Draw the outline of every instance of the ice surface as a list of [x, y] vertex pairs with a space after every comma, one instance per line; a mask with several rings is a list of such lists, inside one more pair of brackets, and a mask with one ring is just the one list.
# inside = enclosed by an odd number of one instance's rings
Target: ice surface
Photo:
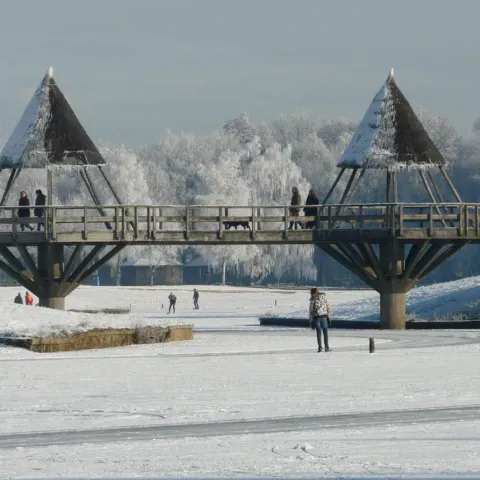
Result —
[[[256, 289], [200, 286], [200, 311], [193, 311], [192, 286], [147, 288], [80, 287], [67, 300], [68, 308], [132, 307], [132, 315], [101, 316], [78, 314], [76, 320], [104, 322], [106, 317], [115, 325], [130, 321], [195, 323], [197, 331], [193, 341], [86, 351], [41, 354], [0, 346], [0, 434], [99, 429], [147, 426], [348, 413], [364, 413], [374, 420], [378, 411], [478, 405], [480, 371], [477, 367], [480, 348], [478, 331], [374, 332], [378, 346], [376, 355], [368, 354], [368, 339], [372, 332], [330, 332], [332, 354], [316, 354], [315, 333], [307, 329], [259, 328], [257, 317], [269, 309], [285, 313], [298, 310], [308, 302], [309, 290]], [[362, 477], [403, 478], [410, 476], [478, 475], [480, 471], [479, 422], [458, 420], [441, 423], [426, 417], [419, 424], [392, 424], [361, 428], [353, 422], [350, 428], [276, 433], [139, 441], [120, 434], [115, 442], [77, 445], [29, 446], [0, 450], [1, 476], [37, 478], [70, 477], [221, 477], [272, 476], [356, 478]], [[10, 308], [18, 288], [0, 288], [0, 302], [3, 310], [2, 323], [28, 329], [48, 324], [50, 313], [55, 324], [74, 325], [74, 314], [24, 306]], [[428, 287], [422, 298], [438, 303], [438, 297], [469, 291], [472, 299], [478, 278]], [[374, 299], [376, 292], [326, 290], [334, 309]], [[167, 295], [173, 290], [178, 298], [176, 316], [165, 314]]]

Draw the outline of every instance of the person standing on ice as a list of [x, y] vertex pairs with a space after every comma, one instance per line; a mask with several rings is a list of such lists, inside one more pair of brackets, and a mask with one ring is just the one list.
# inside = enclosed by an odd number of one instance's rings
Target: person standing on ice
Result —
[[[36, 197], [34, 213], [35, 217], [40, 218], [38, 219], [43, 218], [45, 214], [44, 209], [45, 211], [44, 207], [46, 204], [46, 197], [43, 193], [39, 188], [36, 192], [37, 197]], [[44, 226], [44, 223], [39, 221], [37, 229], [37, 231], [41, 231], [41, 226]]]
[[23, 300], [21, 294], [22, 293], [17, 293], [19, 294], [15, 297], [14, 302], [16, 304], [23, 304]]
[[[19, 218], [29, 218], [30, 216], [30, 201], [25, 191], [22, 191], [20, 195], [19, 201], [18, 203], [19, 207], [17, 213]], [[21, 231], [24, 231], [26, 226], [29, 230], [33, 231], [33, 227], [32, 226], [28, 224], [23, 223], [20, 225]]]
[[329, 347], [328, 328], [331, 324], [330, 317], [330, 308], [325, 293], [319, 292], [317, 288], [312, 288], [309, 308], [310, 325], [312, 329], [316, 329], [318, 348], [317, 352], [322, 352], [322, 331], [324, 338], [325, 352], [330, 352], [331, 350]]
[[172, 307], [173, 309], [173, 313], [175, 313], [175, 306], [177, 298], [176, 297], [171, 291], [169, 297], [168, 295], [169, 303], [169, 309], [168, 314], [170, 314]]
[[199, 292], [195, 289], [194, 288], [193, 293], [194, 309], [199, 309], [198, 298], [199, 300]]
[[[301, 196], [300, 195], [297, 187], [292, 187], [292, 196], [290, 210], [290, 215], [296, 217], [298, 217], [300, 213]], [[289, 227], [290, 231], [293, 228], [297, 229], [298, 224], [301, 230], [303, 227], [302, 223], [297, 221], [291, 221]]]
[[30, 306], [33, 305], [33, 296], [27, 291], [25, 295], [25, 304]]

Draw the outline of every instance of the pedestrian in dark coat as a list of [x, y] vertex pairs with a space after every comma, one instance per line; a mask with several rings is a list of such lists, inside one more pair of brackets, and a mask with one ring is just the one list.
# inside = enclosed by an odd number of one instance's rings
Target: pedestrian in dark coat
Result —
[[194, 305], [194, 309], [199, 309], [198, 298], [199, 300], [199, 293], [195, 288], [194, 290], [193, 297]]
[[14, 303], [17, 304], [23, 304], [23, 299], [21, 293], [18, 293], [14, 300]]
[[[299, 206], [301, 205], [301, 197], [300, 195], [297, 187], [292, 187], [292, 195], [290, 211], [290, 215], [296, 217], [300, 215], [300, 210]], [[291, 221], [289, 226], [289, 230], [293, 228], [297, 229], [297, 224], [302, 230], [303, 226], [302, 223], [298, 221]]]
[[309, 309], [310, 324], [311, 328], [316, 330], [317, 336], [318, 349], [317, 352], [322, 352], [322, 332], [323, 332], [325, 348], [325, 352], [330, 352], [331, 350], [329, 347], [328, 328], [331, 324], [330, 319], [330, 308], [326, 296], [323, 292], [319, 292], [317, 288], [311, 288], [311, 295]]
[[173, 308], [173, 313], [175, 313], [175, 307], [177, 298], [176, 297], [173, 293], [170, 293], [169, 297], [168, 295], [169, 303], [169, 309], [168, 313], [170, 313], [172, 308]]
[[[30, 201], [25, 191], [22, 191], [20, 195], [19, 201], [18, 204], [20, 208], [18, 208], [18, 212], [17, 213], [19, 218], [29, 218], [30, 216]], [[25, 223], [21, 223], [20, 225], [21, 231], [24, 231], [26, 227], [31, 230], [34, 228], [30, 225]]]
[[[42, 190], [38, 189], [37, 191], [36, 189], [36, 195], [37, 195], [35, 203], [34, 215], [39, 219], [44, 217], [45, 213], [46, 197], [43, 193]], [[42, 226], [44, 227], [44, 222], [39, 221], [37, 229], [37, 231], [40, 231]]]
[[[308, 205], [319, 205], [319, 201], [317, 193], [314, 190], [310, 189], [305, 204]], [[305, 216], [314, 217], [316, 217], [318, 213], [318, 208], [311, 208], [305, 207], [304, 210]], [[306, 228], [308, 229], [316, 227], [315, 226], [315, 221], [308, 221], [306, 224]]]

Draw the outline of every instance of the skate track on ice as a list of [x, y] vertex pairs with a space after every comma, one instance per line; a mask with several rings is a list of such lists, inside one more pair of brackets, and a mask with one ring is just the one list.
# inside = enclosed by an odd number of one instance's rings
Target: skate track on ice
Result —
[[[458, 421], [471, 421], [480, 420], [480, 405], [433, 408], [308, 416], [297, 416], [197, 423], [140, 426], [83, 430], [50, 431], [0, 435], [0, 449], [6, 449], [60, 445], [75, 445], [89, 443], [107, 443], [133, 441], [144, 441], [196, 437], [255, 434], [332, 429], [365, 428], [395, 425], [406, 425]], [[335, 336], [356, 337], [368, 339], [369, 336], [391, 341], [377, 344], [377, 350], [389, 349], [423, 348], [454, 345], [480, 344], [480, 331], [430, 331], [425, 335], [418, 331], [404, 332], [370, 331], [335, 331]], [[279, 334], [302, 335], [304, 329], [295, 330], [281, 328], [275, 329], [248, 330], [212, 329], [212, 333], [220, 334], [265, 335]], [[264, 351], [212, 353], [157, 354], [163, 356], [188, 357], [285, 354], [285, 351], [273, 350]], [[331, 355], [343, 351], [353, 351], [367, 349], [367, 343], [364, 347], [356, 346], [347, 346], [336, 349]], [[312, 349], [298, 349], [287, 353], [312, 353]], [[41, 361], [62, 361], [62, 357], [47, 357]], [[5, 359], [0, 361], [29, 361], [33, 359]], [[91, 354], [77, 356], [78, 359], [90, 358]], [[97, 360], [116, 357], [116, 356], [96, 357]], [[208, 335], [209, 329], [202, 329], [203, 335]], [[69, 361], [75, 360], [76, 357], [70, 357]], [[143, 355], [131, 355], [137, 357]]]
[[[376, 351], [387, 350], [428, 348], [446, 346], [480, 344], [480, 331], [472, 330], [467, 331], [457, 330], [446, 331], [438, 330], [429, 330], [427, 335], [419, 331], [400, 331], [396, 332], [375, 330], [367, 330], [350, 331], [329, 329], [336, 337], [365, 338], [365, 346], [355, 345], [336, 347], [332, 344], [333, 351], [332, 355], [339, 352], [356, 351], [368, 351], [368, 338], [373, 337], [381, 341], [375, 345]], [[288, 351], [271, 349], [248, 351], [188, 353], [170, 353], [122, 354], [120, 358], [135, 358], [151, 356], [182, 358], [191, 357], [218, 357], [264, 355], [302, 354], [316, 352], [315, 340], [312, 336], [312, 348], [289, 349]], [[281, 335], [301, 336], [305, 334], [305, 328], [275, 327], [258, 327], [257, 331], [250, 328], [227, 328], [223, 329], [215, 328], [210, 329], [206, 328], [194, 329], [195, 335], [207, 335], [211, 333], [219, 335], [240, 335], [244, 336]], [[63, 361], [68, 358], [68, 361], [82, 360], [86, 359], [107, 360], [119, 357], [115, 354], [96, 356], [86, 352], [74, 357], [70, 356], [66, 357], [59, 355], [41, 358], [41, 362], [48, 362]], [[0, 358], [0, 364], [6, 362], [26, 362], [39, 361], [31, 358]]]
[[426, 409], [371, 412], [362, 413], [312, 416], [302, 416], [219, 422], [182, 424], [159, 426], [132, 427], [37, 433], [13, 434], [0, 436], [0, 449], [8, 449], [26, 447], [37, 447], [57, 445], [66, 445], [136, 441], [146, 441], [182, 438], [276, 433], [284, 432], [377, 427], [395, 425], [406, 425], [458, 421], [469, 421], [480, 420], [480, 405], [472, 406]]

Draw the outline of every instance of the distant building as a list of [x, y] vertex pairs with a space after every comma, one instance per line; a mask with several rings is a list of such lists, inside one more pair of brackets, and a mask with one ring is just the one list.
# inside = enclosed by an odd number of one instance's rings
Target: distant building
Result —
[[184, 264], [183, 269], [183, 283], [187, 285], [212, 284], [217, 283], [221, 281], [221, 276], [219, 272], [215, 272], [209, 264], [208, 260], [202, 257], [197, 258]]
[[[122, 263], [121, 267], [121, 285], [129, 286], [154, 285], [179, 285], [183, 283], [183, 267], [180, 263], [168, 262], [161, 262], [158, 266], [155, 262], [152, 267], [149, 259], [142, 259], [136, 260], [128, 260]], [[152, 280], [152, 273], [153, 275], [153, 283]]]

